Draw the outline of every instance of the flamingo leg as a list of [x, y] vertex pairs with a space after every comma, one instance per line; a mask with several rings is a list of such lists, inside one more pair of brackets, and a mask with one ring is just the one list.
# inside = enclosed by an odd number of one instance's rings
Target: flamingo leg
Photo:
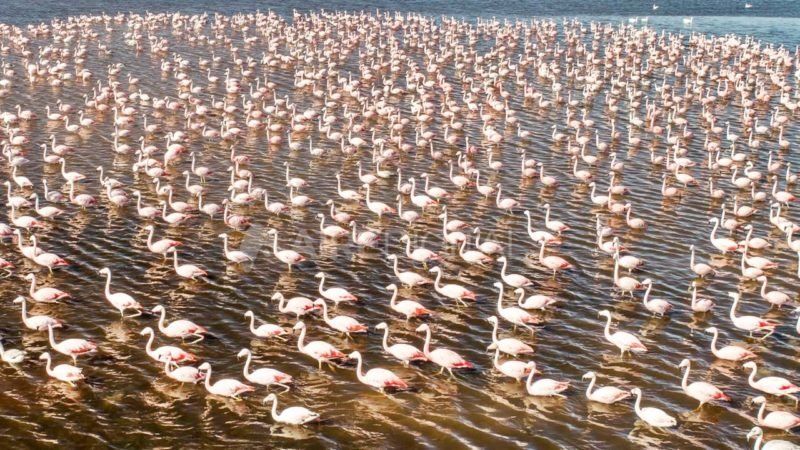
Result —
[[193, 335], [198, 337], [198, 338], [188, 344], [194, 344], [199, 342], [203, 340], [204, 339], [204, 335], [200, 334], [193, 334]]
[[278, 382], [272, 384], [282, 387], [283, 389], [284, 387], [284, 393], [289, 391], [291, 389], [290, 386], [280, 383], [276, 383]]

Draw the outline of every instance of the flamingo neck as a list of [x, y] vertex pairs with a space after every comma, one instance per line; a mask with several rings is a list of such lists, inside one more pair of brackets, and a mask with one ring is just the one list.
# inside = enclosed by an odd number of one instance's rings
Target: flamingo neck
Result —
[[611, 335], [610, 331], [611, 319], [610, 314], [608, 317], [607, 315], [607, 320], [606, 324], [604, 328], [604, 335], [606, 339], [611, 340]]
[[389, 332], [388, 325], [384, 330], [384, 334], [383, 336], [382, 343], [384, 350], [389, 351], [388, 340]]
[[154, 341], [154, 333], [150, 332], [152, 333], [149, 333], [148, 341], [147, 341], [145, 349], [147, 354], [149, 355], [154, 352], [152, 352], [152, 345]]
[[55, 343], [53, 328], [52, 326], [48, 326], [48, 337], [51, 347], [56, 348], [57, 346], [56, 341]]
[[423, 350], [423, 352], [427, 357], [430, 353], [430, 348], [431, 332], [429, 327], [426, 331], [426, 337], [424, 343]]
[[591, 398], [592, 394], [592, 390], [595, 384], [596, 380], [596, 376], [592, 376], [589, 384], [587, 388], [586, 393], [587, 398]]
[[[243, 374], [245, 378], [249, 380], [250, 377], [249, 368], [251, 361], [252, 357], [252, 353], [248, 351], [247, 356], [243, 370]], [[252, 315], [250, 319], [253, 319]]]
[[306, 333], [306, 328], [304, 325], [301, 329], [300, 335], [298, 339], [298, 348], [302, 353], [304, 350], [304, 340]]
[[688, 365], [687, 364], [682, 380], [681, 385], [684, 392], [687, 388], [688, 384], [688, 379], [690, 370], [690, 366]]
[[641, 393], [637, 393], [637, 396], [634, 407], [636, 412], [638, 416], [639, 415], [641, 414], [641, 406], [640, 408], [641, 402]]

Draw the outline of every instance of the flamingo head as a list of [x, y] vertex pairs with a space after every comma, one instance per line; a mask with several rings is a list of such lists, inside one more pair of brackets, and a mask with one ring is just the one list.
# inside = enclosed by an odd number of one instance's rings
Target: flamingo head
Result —
[[636, 396], [641, 396], [642, 392], [640, 388], [633, 388], [630, 393]]
[[690, 366], [690, 360], [686, 358], [684, 358], [680, 363], [678, 366], [679, 368], [688, 367]]
[[609, 318], [611, 317], [611, 313], [607, 310], [601, 310], [600, 312], [599, 310], [598, 316]]
[[268, 229], [268, 235], [273, 235], [277, 234], [277, 230], [273, 228], [272, 227], [269, 231]]
[[376, 331], [377, 330], [384, 330], [388, 328], [388, 326], [385, 321], [380, 323], [375, 326]]
[[299, 321], [294, 325], [293, 330], [300, 330], [305, 328], [306, 326], [303, 321]]
[[106, 268], [103, 268], [98, 271], [99, 274], [106, 275], [110, 273], [110, 269]]
[[[756, 363], [752, 361], [748, 361], [743, 364], [742, 368], [753, 370], [757, 368]], [[758, 397], [755, 399], [753, 399], [754, 403]]]
[[241, 358], [241, 357], [249, 355], [251, 353], [250, 350], [245, 348], [245, 349], [240, 350], [238, 354], [237, 353], [237, 358]]
[[22, 303], [26, 300], [25, 299], [23, 296], [17, 296], [13, 301], [13, 303], [17, 304]]
[[397, 285], [393, 283], [386, 286], [385, 289], [392, 291], [396, 291], [397, 289]]
[[582, 379], [596, 378], [596, 376], [595, 372], [591, 371], [584, 374], [583, 373]]
[[150, 311], [155, 314], [160, 313], [164, 311], [164, 307], [161, 305], [157, 305]]
[[277, 400], [277, 398], [275, 394], [273, 393], [271, 393], [263, 399], [262, 403], [266, 403]]
[[487, 318], [487, 321], [493, 324], [497, 324], [498, 322], [498, 318], [494, 315]]
[[283, 294], [279, 292], [276, 292], [271, 296], [271, 300], [278, 300], [283, 299]]
[[227, 233], [222, 233], [218, 235], [218, 237], [224, 239], [228, 238], [228, 237]]
[[249, 310], [244, 313], [244, 317], [247, 318], [253, 317], [253, 315], [254, 315], [252, 311]]
[[321, 298], [316, 298], [318, 299], [314, 300], [313, 304], [319, 306], [326, 306], [326, 305], [325, 301]]
[[757, 437], [762, 435], [763, 431], [760, 427], [756, 426], [751, 429], [746, 436], [746, 438], [748, 441], [753, 437]]
[[752, 399], [752, 403], [757, 404], [761, 404], [766, 402], [766, 398], [763, 396], [758, 396]]
[[324, 278], [325, 276], [326, 275], [322, 272], [319, 272], [315, 274], [315, 278]]
[[441, 272], [441, 268], [437, 266], [435, 267], [431, 267], [433, 268], [429, 269], [429, 272], [435, 273], [439, 273]]
[[[407, 235], [403, 235], [400, 239], [401, 242], [408, 242], [409, 240], [409, 236]], [[14, 230], [17, 231], [19, 230]]]
[[198, 369], [198, 370], [202, 371], [206, 371], [211, 369], [211, 365], [207, 362], [205, 362], [199, 366]]
[[711, 333], [715, 333], [719, 330], [715, 327], [709, 327], [704, 330], [707, 332]]
[[153, 334], [153, 329], [150, 327], [145, 327], [140, 331], [140, 335], [148, 335]]
[[39, 359], [42, 360], [48, 360], [50, 359], [50, 355], [49, 352], [44, 352], [40, 355]]
[[493, 283], [493, 286], [501, 290], [503, 289], [503, 285], [500, 281]]
[[361, 357], [361, 355], [359, 351], [352, 351], [348, 356], [348, 358], [353, 359], [360, 359]]
[[30, 273], [25, 276], [25, 279], [30, 281], [31, 280], [35, 279], [35, 275], [32, 273]]
[[641, 282], [642, 285], [652, 285], [652, 280], [648, 278]]
[[430, 331], [430, 328], [428, 324], [422, 324], [418, 327], [417, 327], [415, 331], [418, 332], [425, 332]]

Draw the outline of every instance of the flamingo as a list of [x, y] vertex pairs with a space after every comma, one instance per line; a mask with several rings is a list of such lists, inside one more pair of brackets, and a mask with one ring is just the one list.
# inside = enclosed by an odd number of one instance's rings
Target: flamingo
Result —
[[49, 287], [43, 287], [36, 290], [36, 277], [34, 273], [30, 273], [25, 276], [25, 279], [31, 281], [31, 284], [29, 294], [31, 298], [38, 302], [54, 302], [65, 299], [71, 298], [70, 294], [67, 293], [55, 288]]
[[372, 368], [362, 375], [362, 357], [360, 352], [354, 351], [347, 356], [351, 359], [355, 359], [357, 363], [356, 370], [357, 379], [364, 384], [378, 389], [382, 392], [389, 390], [406, 390], [409, 388], [408, 384], [395, 374], [387, 369], [379, 368]]
[[410, 287], [420, 286], [432, 283], [433, 281], [428, 278], [411, 271], [406, 271], [400, 272], [398, 269], [398, 259], [396, 255], [392, 254], [386, 258], [393, 262], [393, 270], [396, 276], [403, 285]]
[[313, 341], [304, 343], [307, 328], [304, 322], [298, 321], [293, 328], [295, 330], [300, 330], [300, 335], [298, 339], [298, 350], [314, 359], [318, 362], [318, 367], [321, 371], [323, 362], [330, 365], [331, 361], [346, 359], [346, 355], [327, 342], [319, 341]]
[[314, 305], [321, 307], [323, 312], [323, 318], [326, 324], [335, 330], [345, 334], [348, 338], [352, 337], [349, 333], [365, 333], [368, 331], [368, 327], [360, 323], [355, 319], [349, 316], [341, 315], [331, 318], [329, 316], [326, 302], [322, 299], [318, 299], [314, 301]]
[[136, 311], [136, 313], [130, 317], [135, 317], [142, 314], [142, 306], [129, 295], [125, 293], [111, 293], [110, 290], [111, 272], [109, 268], [103, 268], [98, 273], [102, 275], [106, 275], [105, 294], [106, 299], [118, 310], [123, 318], [125, 317], [124, 312], [127, 309]]
[[700, 402], [698, 408], [709, 402], [718, 400], [728, 402], [732, 399], [718, 388], [710, 383], [699, 381], [688, 383], [688, 379], [691, 368], [691, 363], [689, 359], [683, 359], [678, 367], [685, 369], [681, 384], [682, 389], [686, 395]]
[[193, 362], [197, 360], [197, 357], [193, 354], [177, 347], [173, 346], [161, 346], [154, 350], [151, 348], [154, 341], [154, 330], [150, 327], [145, 327], [139, 334], [143, 336], [148, 335], [148, 340], [145, 347], [146, 354], [156, 361], [164, 363], [164, 362], [171, 363]]
[[711, 351], [714, 356], [720, 359], [732, 361], [740, 361], [754, 358], [757, 356], [752, 352], [742, 347], [731, 345], [717, 349], [716, 345], [718, 337], [718, 329], [715, 327], [708, 327], [705, 331], [714, 334], [711, 343]]
[[173, 363], [170, 361], [164, 361], [164, 371], [167, 376], [181, 383], [188, 383], [195, 384], [205, 378], [205, 373], [202, 372], [197, 368], [190, 366], [183, 366], [172, 369], [170, 367]]
[[437, 274], [434, 283], [434, 290], [445, 297], [453, 299], [463, 304], [467, 304], [462, 299], [468, 299], [475, 300], [475, 294], [471, 291], [459, 285], [451, 284], [440, 285], [442, 272], [440, 267], [433, 267], [429, 271]]
[[640, 419], [649, 425], [655, 427], [673, 427], [677, 425], [677, 420], [659, 408], [649, 407], [641, 408], [641, 404], [642, 392], [640, 388], [634, 388], [630, 392], [637, 397], [634, 408], [637, 415]]
[[593, 390], [597, 377], [595, 373], [591, 371], [586, 373], [582, 377], [583, 380], [588, 378], [591, 380], [586, 391], [586, 396], [589, 400], [605, 404], [613, 404], [630, 397], [632, 392], [623, 390], [613, 386], [603, 386]]
[[408, 235], [403, 235], [400, 240], [406, 244], [406, 256], [415, 261], [420, 262], [427, 268], [427, 261], [437, 261], [441, 260], [440, 256], [434, 252], [425, 248], [418, 248], [411, 251], [411, 247], [410, 239]]
[[249, 261], [253, 261], [254, 258], [241, 251], [235, 250], [229, 250], [228, 245], [228, 236], [225, 232], [217, 236], [223, 239], [223, 247], [224, 255], [227, 260], [237, 264], [243, 263]]
[[22, 362], [23, 362], [26, 356], [26, 352], [24, 350], [10, 349], [5, 348], [2, 343], [2, 341], [0, 338], [0, 359], [5, 362], [13, 366]]
[[247, 385], [237, 380], [228, 378], [219, 380], [212, 384], [211, 381], [212, 366], [207, 362], [205, 362], [197, 369], [204, 372], [205, 382], [205, 388], [210, 394], [225, 397], [230, 397], [236, 399], [241, 395], [256, 390], [251, 386]]
[[73, 365], [67, 364], [60, 364], [53, 368], [51, 366], [51, 355], [47, 352], [43, 352], [38, 359], [47, 361], [46, 366], [46, 371], [49, 376], [56, 379], [67, 383], [74, 387], [75, 383], [85, 378], [81, 369]]
[[163, 239], [153, 242], [154, 230], [153, 225], [147, 225], [144, 230], [148, 231], [147, 246], [152, 253], [161, 254], [166, 258], [168, 252], [172, 249], [182, 244], [180, 241], [169, 239]]
[[22, 316], [23, 324], [29, 329], [36, 331], [46, 331], [50, 327], [61, 328], [63, 324], [61, 321], [46, 315], [35, 315], [29, 316], [27, 313], [27, 303], [25, 297], [19, 296], [13, 301], [16, 305], [18, 303], [22, 305]]
[[274, 421], [291, 425], [302, 425], [319, 420], [320, 415], [309, 410], [303, 407], [295, 406], [284, 409], [279, 415], [277, 412], [277, 396], [274, 394], [270, 394], [262, 402], [267, 403], [272, 402], [272, 407], [271, 414]]
[[522, 354], [533, 354], [534, 350], [532, 347], [517, 339], [513, 338], [508, 338], [498, 339], [497, 334], [499, 325], [497, 316], [490, 316], [487, 320], [493, 325], [492, 338], [492, 343], [486, 350], [493, 350], [497, 349], [504, 353], [514, 356], [518, 356]]
[[173, 268], [178, 276], [194, 280], [198, 278], [207, 276], [207, 272], [195, 265], [191, 264], [186, 264], [178, 265], [178, 253], [176, 248], [171, 248], [170, 251], [173, 255]]
[[97, 349], [97, 345], [87, 340], [75, 338], [67, 339], [57, 343], [54, 337], [53, 324], [48, 324], [47, 328], [50, 346], [56, 351], [72, 358], [75, 365], [77, 362], [77, 357], [96, 353]]
[[430, 351], [431, 332], [430, 328], [427, 324], [423, 324], [416, 328], [416, 332], [425, 332], [426, 336], [423, 348], [423, 352], [426, 358], [435, 364], [441, 367], [439, 374], [443, 373], [446, 368], [452, 377], [454, 377], [452, 370], [461, 368], [466, 369], [472, 369], [474, 366], [457, 353], [451, 350], [444, 348], [438, 348]]
[[493, 362], [494, 368], [503, 375], [513, 378], [518, 382], [530, 374], [531, 370], [535, 369], [535, 363], [531, 362], [525, 362], [513, 360], [505, 361], [501, 363], [499, 359], [500, 354], [500, 350], [496, 348]]
[[281, 326], [272, 324], [261, 324], [257, 329], [255, 326], [255, 317], [252, 311], [249, 310], [245, 312], [244, 317], [250, 321], [250, 330], [256, 337], [265, 338], [280, 337], [289, 333]]
[[272, 295], [271, 300], [279, 300], [278, 308], [280, 312], [295, 314], [298, 319], [300, 317], [313, 311], [317, 308], [312, 301], [305, 297], [293, 297], [287, 301], [282, 293], [277, 292]]
[[736, 309], [740, 300], [740, 294], [736, 292], [729, 292], [729, 296], [734, 300], [730, 310], [730, 318], [734, 325], [738, 328], [748, 332], [751, 337], [753, 332], [756, 331], [767, 330], [767, 333], [761, 338], [764, 339], [771, 335], [774, 331], [777, 323], [773, 321], [755, 316], [748, 315], [744, 316], [735, 316]]
[[389, 331], [388, 326], [384, 321], [375, 326], [376, 330], [384, 330], [384, 333], [382, 343], [383, 348], [386, 352], [402, 362], [404, 366], [408, 366], [410, 362], [417, 361], [428, 361], [428, 359], [422, 351], [409, 344], [403, 343], [399, 343], [389, 346], [388, 341]]
[[691, 306], [692, 311], [695, 312], [704, 313], [710, 311], [715, 305], [714, 301], [707, 299], [697, 299], [697, 283], [693, 281], [690, 290], [692, 291]]
[[754, 442], [753, 450], [798, 450], [800, 447], [791, 442], [783, 440], [772, 440], [763, 444], [762, 447], [763, 431], [760, 427], [756, 426], [749, 431], [746, 437], [749, 442], [752, 437], [756, 437], [755, 444]]
[[338, 307], [339, 303], [344, 302], [353, 302], [358, 301], [358, 298], [343, 288], [337, 287], [323, 289], [324, 281], [325, 283], [326, 275], [322, 272], [318, 272], [314, 277], [320, 279], [318, 290], [321, 296], [329, 300], [334, 301], [335, 307]]
[[612, 334], [610, 332], [611, 320], [611, 313], [607, 310], [601, 310], [598, 315], [604, 317], [607, 319], [604, 331], [605, 338], [620, 349], [620, 356], [623, 356], [625, 352], [634, 353], [643, 353], [647, 352], [647, 349], [636, 336], [626, 332], [621, 331], [617, 331]]
[[539, 240], [540, 250], [538, 258], [540, 264], [553, 272], [553, 278], [558, 271], [571, 269], [574, 266], [564, 259], [558, 256], [552, 255], [545, 256], [544, 252], [546, 244], [546, 240]]
[[530, 362], [530, 371], [526, 381], [526, 389], [529, 395], [535, 396], [560, 397], [565, 397], [561, 393], [569, 388], [569, 382], [563, 381], [558, 381], [547, 378], [543, 378], [533, 381], [534, 376], [536, 372], [536, 362]]
[[643, 297], [643, 303], [645, 307], [648, 311], [652, 312], [654, 316], [662, 316], [667, 313], [672, 309], [672, 305], [666, 301], [661, 299], [655, 299], [649, 300], [649, 295], [652, 288], [652, 280], [648, 278], [642, 281], [642, 285], [648, 286]]
[[517, 274], [506, 274], [507, 260], [505, 256], [502, 256], [497, 259], [498, 262], [502, 262], [501, 277], [504, 282], [510, 286], [516, 288], [520, 288], [534, 284], [530, 279], [521, 275]]
[[716, 274], [716, 272], [710, 265], [703, 263], [695, 263], [695, 247], [692, 243], [690, 246], [690, 267], [693, 272], [702, 278], [712, 274]]
[[791, 394], [800, 392], [800, 387], [781, 377], [771, 376], [764, 377], [758, 380], [754, 380], [758, 369], [755, 361], [749, 361], [744, 363], [742, 367], [751, 371], [748, 380], [749, 385], [755, 389], [771, 395], [788, 397], [792, 399], [798, 404], [798, 398]]
[[241, 349], [236, 358], [247, 357], [243, 370], [244, 378], [249, 382], [269, 387], [273, 385], [279, 386], [285, 389], [285, 392], [290, 390], [289, 384], [293, 383], [293, 378], [287, 374], [272, 368], [259, 368], [249, 373], [249, 367], [251, 363], [252, 353], [249, 349]]
[[782, 411], [773, 411], [764, 416], [766, 405], [766, 398], [762, 396], [757, 396], [752, 401], [753, 403], [761, 405], [758, 412], [757, 421], [760, 426], [787, 431], [800, 425], [800, 417], [788, 412]]
[[398, 293], [398, 289], [395, 284], [391, 284], [385, 287], [386, 289], [392, 291], [392, 296], [390, 300], [390, 307], [395, 311], [406, 316], [406, 321], [409, 321], [413, 317], [431, 316], [432, 312], [416, 301], [408, 300], [397, 301]]
[[172, 321], [169, 325], [165, 325], [166, 309], [161, 305], [157, 305], [150, 311], [154, 314], [160, 314], [158, 325], [159, 330], [165, 335], [169, 337], [185, 339], [186, 337], [193, 336], [197, 338], [189, 344], [193, 344], [203, 340], [205, 335], [208, 331], [203, 327], [196, 324], [188, 320], [182, 319]]
[[529, 325], [540, 323], [539, 319], [531, 315], [526, 311], [517, 307], [510, 307], [504, 308], [502, 302], [504, 293], [503, 284], [500, 282], [496, 282], [492, 285], [497, 288], [499, 292], [498, 296], [497, 309], [499, 315], [513, 324], [515, 331], [517, 326], [521, 326], [528, 329], [533, 333], [534, 329]]
[[289, 272], [292, 270], [292, 266], [306, 260], [306, 258], [298, 253], [290, 249], [278, 250], [278, 232], [274, 229], [270, 229], [267, 234], [273, 236], [273, 253], [276, 258], [285, 264], [287, 264]]

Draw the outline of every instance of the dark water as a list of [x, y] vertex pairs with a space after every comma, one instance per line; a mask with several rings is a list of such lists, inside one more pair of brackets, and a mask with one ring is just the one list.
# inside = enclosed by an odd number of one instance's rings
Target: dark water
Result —
[[[433, 310], [434, 345], [454, 349], [476, 365], [476, 370], [448, 379], [430, 365], [406, 369], [383, 352], [379, 332], [349, 340], [333, 332], [318, 318], [307, 319], [310, 339], [326, 340], [345, 352], [361, 350], [367, 367], [390, 368], [416, 388], [413, 392], [387, 396], [359, 384], [351, 368], [317, 370], [316, 363], [296, 350], [296, 335], [285, 342], [253, 339], [242, 316], [249, 308], [262, 320], [291, 328], [295, 317], [278, 313], [272, 292], [316, 297], [316, 271], [326, 272], [329, 286], [343, 286], [362, 299], [362, 304], [341, 306], [335, 314], [347, 314], [372, 327], [386, 320], [393, 340], [421, 346], [423, 336], [388, 307], [387, 283], [396, 282], [386, 255], [404, 252], [399, 239], [407, 227], [395, 217], [378, 218], [362, 205], [345, 204], [336, 195], [335, 172], [342, 172], [345, 188], [357, 189], [356, 160], [372, 171], [370, 151], [362, 149], [358, 157], [346, 157], [318, 129], [292, 135], [304, 148], [290, 152], [287, 144], [268, 146], [263, 132], [246, 132], [236, 142], [237, 151], [250, 157], [255, 186], [267, 189], [272, 201], [287, 201], [283, 163], [310, 183], [302, 192], [321, 203], [331, 197], [360, 224], [380, 232], [383, 243], [375, 250], [360, 249], [348, 242], [319, 238], [316, 212], [328, 212], [320, 203], [276, 218], [257, 204], [236, 210], [251, 217], [254, 225], [244, 233], [231, 230], [220, 221], [198, 217], [176, 228], [155, 220], [156, 236], [182, 240], [181, 261], [200, 265], [212, 275], [206, 282], [176, 280], [170, 265], [147, 251], [145, 224], [132, 205], [113, 209], [102, 196], [95, 169], [100, 164], [129, 191], [140, 189], [148, 206], [159, 199], [148, 176], [130, 171], [135, 157], [112, 154], [113, 113], [88, 113], [96, 124], [77, 134], [66, 133], [61, 123], [44, 120], [44, 107], [59, 100], [80, 107], [92, 84], [71, 80], [56, 88], [16, 77], [13, 90], [0, 100], [0, 110], [11, 111], [17, 103], [38, 113], [39, 119], [21, 127], [32, 143], [23, 147], [30, 162], [21, 169], [41, 193], [41, 179], [66, 192], [57, 166], [44, 165], [38, 145], [53, 135], [77, 149], [68, 159], [68, 169], [87, 174], [79, 189], [100, 199], [100, 206], [86, 211], [64, 204], [65, 214], [36, 233], [43, 247], [70, 260], [71, 266], [49, 275], [21, 257], [10, 241], [3, 244], [3, 256], [18, 265], [1, 283], [0, 330], [8, 347], [26, 349], [30, 358], [17, 369], [4, 365], [0, 379], [0, 434], [14, 446], [63, 445], [138, 447], [219, 446], [332, 447], [465, 447], [515, 446], [543, 448], [742, 448], [755, 411], [749, 400], [756, 395], [739, 365], [714, 360], [708, 349], [710, 338], [702, 329], [713, 325], [721, 329], [721, 343], [737, 342], [757, 353], [761, 373], [796, 379], [797, 339], [791, 308], [769, 311], [754, 283], [740, 281], [737, 256], [719, 256], [708, 240], [708, 218], [719, 214], [721, 204], [704, 194], [708, 177], [728, 193], [728, 210], [736, 194], [726, 170], [720, 174], [707, 169], [697, 102], [686, 113], [696, 138], [686, 143], [700, 185], [678, 200], [661, 200], [661, 167], [650, 165], [650, 145], [663, 155], [666, 146], [642, 132], [643, 146], [628, 146], [624, 137], [611, 148], [626, 165], [622, 181], [632, 192], [624, 197], [648, 224], [646, 232], [627, 229], [624, 218], [591, 207], [589, 188], [573, 179], [563, 146], [552, 145], [551, 124], [566, 132], [563, 109], [544, 111], [524, 103], [521, 89], [508, 79], [509, 103], [531, 138], [519, 139], [513, 126], [501, 128], [505, 141], [494, 153], [504, 168], [491, 171], [484, 150], [472, 157], [485, 176], [532, 213], [535, 228], [543, 229], [545, 203], [553, 204], [553, 215], [571, 226], [559, 248], [548, 251], [568, 258], [577, 268], [554, 278], [536, 262], [537, 247], [527, 237], [523, 214], [505, 215], [473, 190], [460, 192], [448, 181], [448, 165], [430, 160], [427, 150], [411, 151], [385, 168], [402, 167], [404, 178], [429, 173], [433, 184], [449, 190], [448, 211], [506, 247], [510, 272], [524, 274], [539, 284], [527, 293], [548, 293], [564, 301], [539, 317], [546, 321], [533, 338], [501, 321], [501, 335], [520, 338], [536, 348], [534, 359], [544, 376], [572, 383], [564, 399], [530, 397], [521, 385], [492, 373], [488, 316], [496, 313], [498, 267], [472, 268], [441, 242], [441, 223], [433, 211], [408, 230], [416, 242], [442, 254], [446, 282], [459, 283], [477, 292], [478, 302], [463, 308], [427, 289], [401, 290], [401, 298], [417, 300]], [[144, 353], [140, 328], [156, 325], [155, 317], [124, 319], [104, 301], [102, 266], [113, 269], [112, 291], [130, 292], [147, 308], [163, 303], [171, 320], [185, 317], [207, 327], [212, 335], [201, 343], [183, 346], [214, 366], [213, 378], [242, 378], [238, 350], [252, 348], [256, 367], [273, 366], [294, 376], [298, 384], [280, 397], [280, 408], [301, 404], [323, 415], [324, 423], [303, 429], [274, 424], [261, 400], [268, 392], [262, 387], [243, 401], [222, 400], [207, 394], [201, 386], [177, 386]], [[162, 24], [151, 32], [170, 41], [170, 54], [135, 53], [123, 44], [124, 25], [94, 26], [100, 37], [88, 40], [87, 68], [103, 81], [109, 64], [126, 64], [118, 79], [125, 90], [175, 99], [177, 81], [158, 67], [175, 52], [191, 62], [186, 72], [204, 91], [197, 95], [206, 105], [225, 97], [224, 83], [210, 86], [197, 62], [213, 53], [223, 59], [209, 68], [222, 79], [234, 58], [227, 45], [191, 42]], [[13, 298], [28, 291], [22, 275], [34, 271], [44, 284], [70, 292], [74, 298], [62, 304], [28, 304], [35, 313], [56, 316], [70, 326], [56, 336], [89, 338], [99, 344], [99, 355], [77, 361], [89, 378], [76, 389], [47, 377], [37, 355], [48, 348], [46, 335], [23, 329]], [[595, 247], [594, 214], [599, 212], [630, 252], [645, 259], [648, 267], [634, 277], [654, 279], [654, 296], [670, 301], [676, 310], [663, 320], [611, 289], [613, 261]], [[680, 27], [680, 15], [699, 15], [694, 25], [712, 33], [734, 31], [731, 24], [748, 24], [738, 31], [785, 43], [795, 30], [790, 19], [709, 17], [733, 13], [728, 2], [681, 2], [687, 10], [670, 12], [665, 1], [659, 11], [679, 17], [651, 18], [650, 26]], [[586, 402], [581, 374], [596, 370], [600, 384], [643, 388], [645, 405], [661, 407], [679, 419], [680, 427], [664, 432], [638, 424], [630, 401], [609, 408]], [[770, 275], [770, 287], [795, 294], [797, 261], [781, 234], [769, 224], [764, 203], [749, 221], [774, 247], [760, 254], [780, 264]], [[187, 147], [216, 173], [207, 181], [207, 201], [220, 202], [228, 192], [228, 144], [190, 132]], [[686, 356], [693, 360], [692, 380], [710, 380], [734, 398], [733, 404], [694, 410], [696, 402], [681, 393], [679, 361]], [[768, 341], [750, 340], [727, 319], [727, 291], [743, 291], [740, 314], [765, 314], [783, 324]], [[700, 295], [719, 304], [710, 315], [693, 315], [689, 309], [688, 244], [698, 245], [698, 258], [718, 266], [719, 275], [700, 284]], [[563, 12], [511, 2], [496, 16], [549, 15], [645, 15], [650, 5], [621, 10], [612, 1], [587, 12], [576, 2], [565, 2]], [[308, 91], [292, 87], [293, 69], [256, 67], [256, 75], [243, 81], [244, 91], [265, 73], [277, 86], [277, 97], [289, 96], [299, 111], [324, 105]], [[601, 308], [614, 312], [614, 327], [639, 335], [651, 351], [645, 355], [623, 358], [602, 336]], [[264, 2], [194, 3], [191, 8], [164, 2], [116, 3], [115, 10], [237, 11], [271, 7]], [[128, 143], [137, 146], [145, 115], [163, 128], [147, 141], [164, 149], [164, 132], [184, 129], [183, 113], [159, 112], [140, 104]], [[20, 6], [4, 11], [14, 23], [33, 22], [55, 16], [111, 10], [93, 3], [75, 2], [66, 10]], [[543, 164], [562, 183], [556, 190], [520, 178], [520, 150]], [[310, 260], [290, 272], [271, 255], [268, 228], [280, 231], [280, 247], [296, 249]], [[769, 134], [760, 151], [739, 148], [766, 175], [767, 151], [774, 150], [781, 162], [799, 163], [795, 151], [777, 152], [777, 133]], [[401, 9], [474, 16], [483, 12], [477, 4], [411, 3], [400, 4]], [[254, 263], [240, 268], [223, 260], [219, 232], [229, 232], [233, 246], [257, 257]], [[605, 104], [599, 98], [586, 109], [604, 141], [610, 132]], [[480, 114], [463, 111], [463, 132], [483, 149]], [[175, 186], [177, 199], [190, 202], [180, 171], [190, 168], [186, 156], [163, 181]], [[262, 58], [264, 43], [244, 44], [242, 32], [227, 32], [242, 57]], [[435, 132], [435, 148], [454, 158], [458, 148], [443, 142], [443, 118], [436, 116], [427, 128]], [[741, 104], [721, 104], [717, 114], [741, 134]], [[373, 197], [394, 206], [396, 176], [377, 182]], [[592, 172], [603, 187], [610, 157], [590, 144], [588, 151], [601, 159]], [[393, 103], [410, 118], [411, 96], [397, 95]], [[360, 4], [311, 3], [304, 8], [363, 8]], [[313, 158], [306, 150], [309, 138], [329, 154]], [[3, 57], [23, 74], [22, 58], [13, 51]], [[783, 136], [795, 143], [798, 129], [792, 117]], [[769, 409], [791, 410], [791, 402], [770, 399]], [[755, 3], [759, 15], [797, 16], [797, 7], [784, 14], [761, 13], [766, 3]], [[354, 54], [342, 63], [344, 72], [358, 70]], [[205, 119], [219, 129], [223, 115], [217, 111]], [[617, 130], [628, 131], [627, 113], [618, 115]], [[182, 345], [158, 333], [155, 345]], [[342, 102], [336, 106], [337, 130], [343, 128]], [[401, 256], [400, 268], [425, 272]], [[388, 138], [388, 123], [368, 124]], [[228, 115], [244, 128], [240, 99], [239, 110]], [[30, 48], [49, 45], [49, 38], [35, 38]], [[127, 86], [127, 73], [140, 79], [138, 87]], [[108, 43], [112, 53], [98, 53], [97, 44]], [[531, 75], [531, 83], [541, 91], [548, 87]], [[486, 49], [494, 41], [483, 36], [479, 48]], [[798, 221], [796, 207], [783, 215]], [[407, 127], [403, 137], [413, 142], [413, 133]], [[769, 107], [758, 112], [767, 123]], [[738, 204], [751, 202], [742, 192]], [[777, 8], [795, 3], [771, 2]]]

